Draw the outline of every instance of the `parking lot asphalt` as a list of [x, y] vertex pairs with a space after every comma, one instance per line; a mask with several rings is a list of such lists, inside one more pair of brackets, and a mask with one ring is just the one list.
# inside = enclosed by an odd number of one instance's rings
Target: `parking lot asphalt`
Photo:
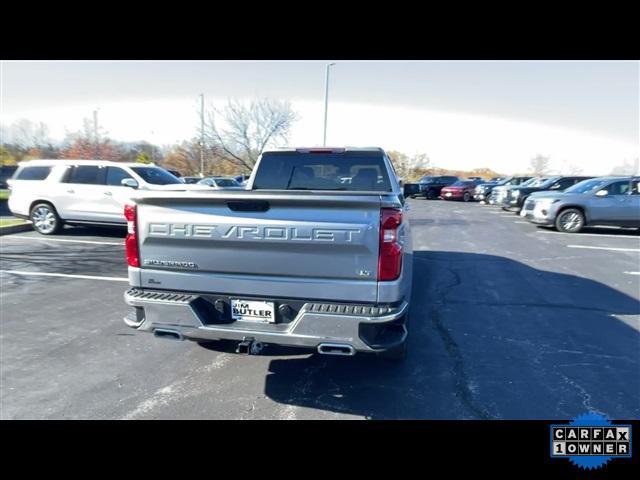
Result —
[[340, 357], [323, 356], [303, 350], [268, 347], [258, 356], [235, 355], [233, 344], [216, 342], [207, 345], [158, 339], [126, 327], [122, 319], [129, 311], [122, 298], [127, 285], [122, 231], [70, 227], [50, 239], [31, 232], [0, 237], [0, 314], [1, 366], [0, 419], [48, 418], [127, 419], [169, 418], [262, 419], [418, 418], [423, 419], [568, 419], [587, 411], [599, 412], [613, 419], [640, 419], [640, 237], [637, 231], [593, 228], [580, 234], [561, 234], [532, 225], [495, 207], [478, 204], [410, 199], [414, 256], [414, 279], [408, 359], [398, 366], [370, 356]]

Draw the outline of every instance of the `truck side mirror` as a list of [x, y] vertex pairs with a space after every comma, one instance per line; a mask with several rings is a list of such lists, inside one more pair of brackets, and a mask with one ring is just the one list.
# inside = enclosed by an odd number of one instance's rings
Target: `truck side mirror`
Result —
[[606, 190], [601, 190], [597, 192], [596, 193], [595, 195], [599, 197], [606, 197], [608, 195], [608, 191]]
[[132, 189], [137, 189], [139, 185], [138, 186], [138, 182], [135, 179], [131, 178], [126, 178], [121, 180], [121, 185], [127, 187], [134, 188]]

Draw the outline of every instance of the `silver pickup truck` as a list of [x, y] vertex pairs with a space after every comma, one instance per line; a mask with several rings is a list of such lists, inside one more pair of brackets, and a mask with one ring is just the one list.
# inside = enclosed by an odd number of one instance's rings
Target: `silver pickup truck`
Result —
[[135, 309], [124, 321], [132, 327], [165, 338], [201, 341], [226, 339], [238, 341], [238, 353], [259, 353], [266, 343], [311, 348], [322, 354], [353, 355], [357, 352], [373, 352], [391, 360], [405, 357], [413, 256], [405, 200], [388, 156], [379, 148], [301, 148], [264, 151], [244, 190], [168, 192], [140, 192], [125, 209], [129, 229], [126, 242], [130, 286], [124, 301]]

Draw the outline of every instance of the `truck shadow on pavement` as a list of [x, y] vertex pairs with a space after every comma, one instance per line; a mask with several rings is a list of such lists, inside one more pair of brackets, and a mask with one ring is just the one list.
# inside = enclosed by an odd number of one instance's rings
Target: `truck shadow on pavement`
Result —
[[[640, 300], [598, 282], [576, 276], [540, 270], [507, 258], [491, 255], [437, 251], [419, 251], [414, 254], [414, 276], [408, 358], [404, 363], [395, 365], [372, 356], [332, 357], [315, 354], [301, 358], [271, 359], [265, 383], [265, 395], [278, 403], [373, 419], [567, 419], [588, 411], [600, 412], [614, 419], [640, 418], [640, 335], [638, 329]], [[317, 417], [313, 412], [303, 411], [302, 416]]]

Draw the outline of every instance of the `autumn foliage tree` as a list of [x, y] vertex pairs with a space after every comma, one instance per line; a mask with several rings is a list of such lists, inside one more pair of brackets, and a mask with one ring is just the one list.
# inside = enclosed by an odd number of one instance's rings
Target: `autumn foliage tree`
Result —
[[182, 175], [189, 176], [193, 176], [198, 174], [200, 169], [200, 147], [197, 140], [193, 139], [190, 141], [183, 141], [182, 143], [171, 148], [162, 161], [162, 165], [166, 168], [179, 171]]
[[[184, 141], [170, 150], [164, 158], [161, 163], [163, 167], [179, 171], [182, 175], [189, 176], [197, 176], [200, 172], [200, 147], [199, 140], [194, 138], [190, 141]], [[217, 148], [208, 146], [205, 152], [204, 159], [204, 176], [233, 176], [241, 174], [244, 170], [237, 163], [231, 162], [225, 158]]]
[[387, 152], [388, 155], [391, 160], [397, 175], [405, 181], [405, 183], [416, 180], [425, 174], [424, 172], [427, 171], [430, 165], [430, 158], [425, 154], [419, 154], [412, 156], [407, 155], [401, 152], [392, 150]]
[[65, 142], [65, 146], [61, 153], [61, 158], [74, 159], [93, 159], [117, 161], [120, 160], [120, 155], [118, 150], [103, 130], [97, 126], [90, 120], [85, 117], [83, 129], [77, 132], [68, 134]]

